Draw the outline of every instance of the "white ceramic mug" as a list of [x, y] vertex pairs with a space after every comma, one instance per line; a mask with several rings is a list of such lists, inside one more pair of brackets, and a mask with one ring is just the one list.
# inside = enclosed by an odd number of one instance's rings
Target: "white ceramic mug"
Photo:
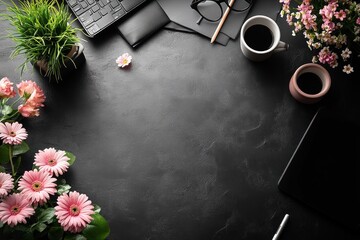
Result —
[[[240, 36], [240, 44], [241, 50], [245, 56], [249, 59], [253, 61], [262, 61], [267, 59], [275, 52], [284, 51], [288, 49], [288, 44], [280, 41], [280, 30], [278, 26], [275, 21], [268, 17], [263, 15], [256, 15], [246, 20], [243, 25], [241, 29]], [[246, 42], [244, 38], [247, 30], [254, 25], [262, 25], [266, 27], [271, 31], [272, 37], [272, 42], [268, 49], [262, 51], [256, 50], [250, 47]], [[258, 37], [260, 38], [263, 36], [259, 35]]]

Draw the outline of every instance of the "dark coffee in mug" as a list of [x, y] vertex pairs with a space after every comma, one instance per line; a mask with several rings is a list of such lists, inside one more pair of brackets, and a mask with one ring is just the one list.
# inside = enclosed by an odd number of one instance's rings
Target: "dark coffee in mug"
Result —
[[322, 91], [322, 82], [319, 76], [315, 74], [310, 72], [305, 72], [307, 73], [303, 73], [298, 77], [297, 82], [298, 87], [305, 93], [310, 94], [316, 94]]
[[273, 35], [271, 30], [267, 27], [263, 25], [259, 24], [255, 24], [246, 30], [244, 35], [244, 39], [247, 45], [251, 48], [258, 51], [264, 51], [270, 48], [273, 42]]

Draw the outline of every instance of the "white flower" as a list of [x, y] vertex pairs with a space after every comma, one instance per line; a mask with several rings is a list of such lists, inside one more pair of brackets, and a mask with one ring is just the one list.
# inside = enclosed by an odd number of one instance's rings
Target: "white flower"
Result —
[[313, 43], [312, 46], [316, 49], [318, 49], [322, 46], [321, 43], [317, 42], [315, 43]]
[[123, 68], [127, 66], [131, 63], [132, 59], [132, 57], [129, 53], [125, 53], [123, 54], [116, 59], [116, 63], [117, 63], [119, 67]]
[[346, 49], [342, 51], [341, 56], [342, 57], [344, 61], [348, 59], [352, 53], [353, 52], [348, 49], [350, 48], [346, 48]]
[[347, 65], [345, 65], [343, 69], [343, 73], [344, 72], [348, 74], [349, 74], [353, 72], [354, 72], [353, 67], [352, 68], [350, 64]]

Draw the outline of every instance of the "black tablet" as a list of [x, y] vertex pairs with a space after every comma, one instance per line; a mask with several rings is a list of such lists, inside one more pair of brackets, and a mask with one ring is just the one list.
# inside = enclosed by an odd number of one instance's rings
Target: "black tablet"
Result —
[[359, 123], [350, 116], [346, 116], [333, 110], [323, 108], [316, 113], [303, 136], [278, 182], [278, 186], [281, 191], [323, 213], [338, 222], [356, 231], [360, 230], [360, 130]]

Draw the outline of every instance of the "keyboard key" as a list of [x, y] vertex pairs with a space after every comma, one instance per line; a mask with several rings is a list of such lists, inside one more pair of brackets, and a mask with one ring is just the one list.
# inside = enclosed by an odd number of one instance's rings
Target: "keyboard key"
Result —
[[77, 2], [76, 0], [69, 0], [68, 3], [71, 7], [75, 6]]
[[91, 5], [96, 2], [94, 1], [96, 0], [87, 0], [88, 4]]
[[103, 7], [100, 11], [103, 16], [104, 16], [109, 13], [108, 12], [105, 8], [104, 9]]
[[104, 5], [108, 5], [110, 2], [110, 0], [101, 0]]
[[97, 21], [103, 16], [97, 12], [93, 13], [91, 16], [95, 22], [96, 21]]
[[103, 16], [101, 19], [96, 22], [96, 23], [99, 27], [101, 29], [107, 26], [113, 22], [114, 22], [114, 17], [110, 14], [106, 14], [108, 15]]
[[120, 4], [118, 7], [114, 8], [114, 10], [112, 11], [116, 12], [122, 9], [122, 6]]
[[108, 5], [107, 4], [104, 8], [108, 13], [112, 12], [112, 10], [110, 6]]
[[88, 10], [86, 9], [84, 9], [80, 7], [77, 11], [75, 11], [77, 15], [78, 16], [82, 14]]
[[124, 9], [122, 9], [119, 11], [114, 13], [113, 16], [115, 20], [123, 16], [124, 14], [125, 16], [125, 12]]
[[77, 5], [76, 5], [73, 7], [73, 11], [76, 12], [80, 10], [81, 8], [81, 6]]
[[88, 17], [83, 23], [84, 27], [86, 27], [95, 21], [93, 19], [92, 17]]
[[81, 15], [80, 15], [78, 19], [82, 22], [84, 23], [86, 21], [90, 18], [91, 12], [92, 11], [88, 11], [86, 12]]
[[85, 1], [81, 1], [83, 2], [80, 2], [80, 4], [82, 8], [86, 8], [88, 5]]
[[95, 13], [96, 12], [100, 9], [99, 5], [95, 4], [97, 5], [95, 5], [92, 7], [92, 11]]
[[92, 35], [99, 31], [100, 29], [98, 25], [96, 24], [95, 24], [89, 28], [88, 31], [90, 35]]
[[119, 6], [119, 2], [116, 0], [112, 0], [110, 3], [110, 4], [112, 8], [117, 8], [115, 7]]

